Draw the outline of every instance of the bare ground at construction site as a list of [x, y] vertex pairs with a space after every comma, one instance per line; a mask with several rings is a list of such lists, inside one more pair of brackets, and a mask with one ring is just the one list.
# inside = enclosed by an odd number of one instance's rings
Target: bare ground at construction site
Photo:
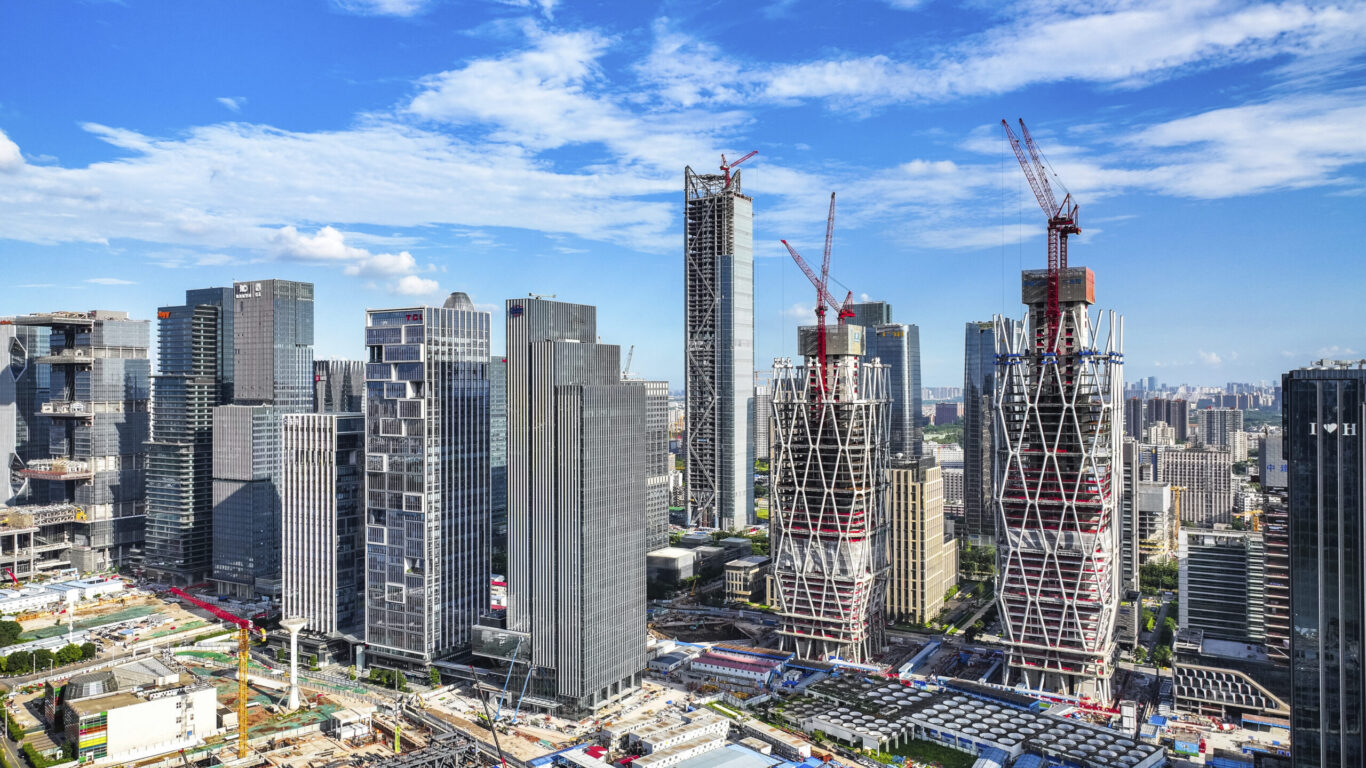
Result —
[[[202, 619], [186, 611], [177, 603], [169, 603], [149, 594], [138, 596], [107, 600], [93, 606], [78, 607], [74, 620], [78, 623], [110, 616], [131, 608], [150, 608], [147, 615], [154, 613], [171, 618], [171, 624], [176, 626]], [[42, 614], [20, 621], [25, 633], [58, 625], [65, 625], [68, 617], [64, 614], [55, 615], [50, 612], [42, 612]]]

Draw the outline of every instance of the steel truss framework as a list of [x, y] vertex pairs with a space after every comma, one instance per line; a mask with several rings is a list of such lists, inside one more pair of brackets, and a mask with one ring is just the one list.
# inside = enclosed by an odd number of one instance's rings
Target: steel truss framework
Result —
[[736, 199], [749, 200], [741, 193], [741, 175], [697, 174], [689, 167], [685, 169], [685, 240], [686, 488], [690, 520], [693, 525], [733, 529], [748, 523], [749, 509], [735, 509], [736, 478], [734, 450], [743, 450], [746, 424], [737, 423], [729, 399], [734, 396], [734, 379], [753, 375], [751, 371], [734, 370], [732, 348], [724, 341], [737, 331], [728, 315], [728, 304], [737, 298], [725, 295], [728, 271], [734, 268], [736, 239]]
[[888, 389], [888, 368], [875, 361], [860, 366], [857, 356], [829, 356], [825, 397], [821, 396], [816, 378], [820, 369], [809, 357], [805, 367], [794, 367], [789, 359], [774, 360], [772, 417], [773, 451], [771, 462], [774, 506], [771, 519], [779, 629], [784, 645], [805, 658], [821, 659], [833, 655], [858, 663], [868, 662], [883, 646], [887, 554], [886, 485]]
[[998, 460], [994, 485], [997, 520], [998, 600], [1008, 658], [1007, 681], [1014, 671], [1028, 687], [1077, 693], [1108, 701], [1115, 654], [1115, 631], [1121, 584], [1120, 537], [1117, 496], [1123, 486], [1120, 456], [1122, 436], [1122, 320], [1113, 311], [1092, 317], [1085, 301], [1064, 304], [1054, 339], [1048, 339], [1047, 307], [1042, 303], [1031, 306], [1027, 323], [1013, 325], [998, 315], [995, 324], [997, 378], [994, 396]]

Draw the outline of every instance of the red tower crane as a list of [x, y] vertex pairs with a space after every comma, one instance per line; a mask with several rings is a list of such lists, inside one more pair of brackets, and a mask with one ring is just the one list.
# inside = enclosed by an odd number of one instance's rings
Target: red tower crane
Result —
[[1048, 243], [1048, 303], [1046, 317], [1048, 329], [1047, 352], [1055, 352], [1058, 329], [1060, 323], [1059, 294], [1061, 272], [1067, 268], [1067, 237], [1072, 234], [1080, 234], [1081, 230], [1078, 224], [1078, 206], [1068, 192], [1060, 205], [1055, 201], [1040, 154], [1022, 118], [1019, 124], [1029, 159], [1006, 119], [1002, 119], [1001, 123], [1019, 163], [1047, 219]]
[[831, 193], [821, 273], [818, 277], [801, 255], [785, 240], [780, 240], [799, 267], [817, 290], [817, 297], [815, 310], [817, 317], [817, 377], [819, 398], [824, 399], [826, 384], [826, 340], [825, 317], [827, 306], [837, 312], [840, 324], [844, 324], [846, 319], [853, 316], [852, 307], [852, 290], [848, 293], [843, 305], [836, 303], [828, 288], [829, 272], [833, 241], [833, 227], [835, 216], [835, 193]]
[[724, 153], [721, 156], [721, 162], [720, 169], [724, 175], [724, 189], [729, 189], [731, 182], [731, 170], [759, 153], [756, 149], [746, 154], [737, 160], [727, 163]]
[[[222, 609], [215, 605], [195, 597], [181, 589], [172, 587], [169, 591], [178, 597], [209, 612], [216, 617], [236, 626], [238, 639], [238, 692], [237, 699], [238, 733], [237, 746], [238, 758], [245, 758], [249, 753], [248, 738], [248, 668], [251, 630], [256, 629], [250, 621]], [[265, 630], [258, 630], [264, 635]]]

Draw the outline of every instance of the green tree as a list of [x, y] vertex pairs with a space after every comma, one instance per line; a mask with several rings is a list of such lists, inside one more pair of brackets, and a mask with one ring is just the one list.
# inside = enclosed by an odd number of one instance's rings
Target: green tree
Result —
[[1163, 591], [1176, 591], [1179, 587], [1179, 568], [1176, 559], [1165, 561], [1151, 561], [1142, 565], [1140, 569], [1140, 588], [1146, 594], [1157, 594]]
[[316, 654], [311, 654], [308, 658], [308, 666], [310, 670], [318, 670], [318, 658]]
[[0, 646], [7, 646], [17, 642], [22, 631], [22, 627], [20, 623], [15, 621], [0, 621]]
[[276, 649], [276, 661], [282, 663], [287, 661], [287, 653], [286, 648], [282, 646]]
[[1155, 665], [1161, 667], [1168, 666], [1170, 662], [1172, 653], [1170, 647], [1165, 645], [1160, 645], [1153, 651], [1152, 658]]
[[10, 714], [7, 710], [4, 712], [7, 734], [12, 741], [19, 742], [23, 740], [24, 734], [17, 722]]
[[761, 484], [755, 484], [755, 494], [756, 498], [766, 498], [768, 495], [768, 488]]
[[1163, 646], [1170, 646], [1178, 629], [1178, 625], [1175, 619], [1169, 617], [1163, 622], [1163, 627], [1159, 641]]
[[429, 679], [432, 687], [440, 687], [442, 684], [440, 672], [434, 665], [428, 669], [429, 675]]
[[19, 650], [9, 654], [7, 658], [7, 673], [12, 674], [25, 674], [32, 671], [32, 664], [33, 658], [31, 652]]
[[54, 654], [50, 649], [42, 648], [33, 652], [33, 666], [36, 671], [46, 671], [54, 665]]
[[1132, 654], [1133, 661], [1138, 664], [1142, 664], [1147, 660], [1148, 654], [1147, 649], [1141, 645], [1133, 649]]
[[74, 644], [68, 644], [57, 651], [56, 658], [58, 663], [64, 665], [72, 663], [81, 660], [82, 656], [81, 650], [79, 646]]
[[80, 647], [82, 660], [89, 660], [94, 658], [99, 650], [93, 642], [84, 642]]

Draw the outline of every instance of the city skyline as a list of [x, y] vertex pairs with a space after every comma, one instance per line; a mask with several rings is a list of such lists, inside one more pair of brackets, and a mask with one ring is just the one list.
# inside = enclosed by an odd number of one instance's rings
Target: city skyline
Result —
[[[899, 320], [921, 327], [926, 384], [949, 384], [961, 377], [960, 323], [1008, 310], [1015, 271], [1043, 265], [1042, 224], [1000, 138], [998, 118], [1025, 116], [1083, 207], [1075, 258], [1114, 276], [1097, 300], [1128, 309], [1130, 374], [1178, 381], [1273, 380], [1282, 369], [1323, 357], [1361, 355], [1362, 343], [1337, 331], [1366, 319], [1351, 293], [1366, 267], [1341, 257], [1366, 231], [1356, 211], [1364, 156], [1352, 130], [1362, 111], [1347, 83], [1359, 58], [1360, 6], [1292, 9], [1219, 3], [1191, 6], [962, 12], [940, 1], [901, 11], [873, 2], [810, 26], [811, 8], [790, 2], [739, 11], [723, 23], [682, 8], [582, 10], [568, 4], [461, 7], [433, 2], [314, 4], [283, 14], [269, 4], [202, 5], [168, 17], [143, 6], [17, 7], [0, 37], [0, 65], [17, 74], [0, 94], [0, 209], [11, 215], [2, 248], [23, 290], [7, 312], [110, 306], [147, 318], [175, 292], [261, 275], [315, 282], [329, 301], [319, 312], [318, 357], [359, 357], [353, 332], [365, 309], [466, 292], [486, 311], [508, 295], [551, 291], [600, 306], [604, 335], [637, 345], [636, 372], [681, 387], [681, 286], [676, 284], [678, 170], [715, 168], [721, 153], [761, 152], [745, 166], [746, 189], [755, 196], [756, 368], [788, 354], [795, 326], [809, 317], [810, 293], [777, 241], [817, 242], [824, 196], [841, 192], [840, 282], [900, 308]], [[1342, 325], [1273, 323], [1247, 334], [1243, 306], [1284, 314], [1283, 295], [1296, 292], [1340, 309]], [[1135, 43], [1156, 26], [1184, 31], [1157, 50]], [[599, 266], [635, 277], [631, 293], [600, 279]], [[1186, 290], [1138, 292], [1172, 271]], [[936, 279], [889, 281], [879, 277], [902, 266]], [[1030, 41], [1040, 36], [1059, 45], [1038, 62]], [[1168, 343], [1193, 322], [1202, 330], [1181, 346]], [[156, 45], [118, 46], [137, 33]], [[1288, 231], [1285, 220], [1318, 222]], [[1288, 253], [1297, 269], [1277, 269]]]

